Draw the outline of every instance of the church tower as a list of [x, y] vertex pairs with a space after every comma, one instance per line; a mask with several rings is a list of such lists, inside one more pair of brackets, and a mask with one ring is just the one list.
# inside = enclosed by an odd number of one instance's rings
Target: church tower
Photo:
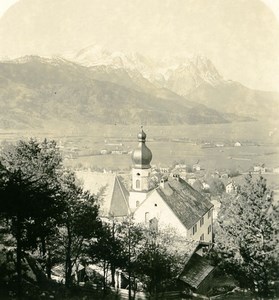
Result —
[[152, 154], [151, 150], [147, 147], [145, 143], [146, 139], [146, 135], [142, 129], [138, 136], [138, 142], [139, 142], [138, 146], [132, 153], [132, 160], [133, 164], [132, 173], [132, 190], [130, 193], [129, 203], [131, 211], [132, 210], [136, 209], [145, 199], [150, 188], [149, 184], [151, 169], [150, 163], [152, 159]]

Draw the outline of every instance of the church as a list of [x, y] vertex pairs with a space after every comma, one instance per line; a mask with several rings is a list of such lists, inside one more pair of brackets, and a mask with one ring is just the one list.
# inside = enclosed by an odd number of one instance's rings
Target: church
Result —
[[85, 171], [77, 171], [76, 174], [83, 184], [85, 190], [89, 190], [93, 194], [99, 194], [101, 199], [100, 206], [100, 213], [102, 218], [117, 217], [124, 217], [129, 216], [133, 218], [134, 222], [161, 229], [168, 228], [173, 229], [180, 235], [190, 240], [212, 242], [213, 204], [207, 199], [177, 175], [170, 175], [163, 178], [159, 184], [155, 187], [150, 185], [152, 152], [146, 145], [146, 134], [142, 129], [138, 136], [138, 145], [132, 153], [132, 177], [131, 188], [129, 192], [120, 179], [116, 174], [107, 173], [100, 173]]

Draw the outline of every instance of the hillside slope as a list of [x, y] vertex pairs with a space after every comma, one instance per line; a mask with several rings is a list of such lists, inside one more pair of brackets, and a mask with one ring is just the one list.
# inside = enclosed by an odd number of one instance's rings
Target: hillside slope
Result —
[[220, 113], [203, 105], [197, 105], [167, 90], [154, 87], [148, 82], [149, 88], [144, 89], [142, 85], [128, 86], [121, 84], [98, 79], [92, 69], [61, 59], [45, 59], [38, 57], [27, 57], [16, 60], [0, 63], [0, 128], [31, 128], [46, 127], [53, 121], [62, 121], [77, 126], [92, 123], [115, 124], [179, 124], [214, 123], [227, 122], [226, 118]]

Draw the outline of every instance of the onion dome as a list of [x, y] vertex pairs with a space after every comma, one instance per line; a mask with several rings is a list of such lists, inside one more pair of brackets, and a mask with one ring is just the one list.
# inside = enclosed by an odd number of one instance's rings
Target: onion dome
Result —
[[151, 167], [150, 164], [150, 163], [152, 159], [152, 153], [150, 149], [145, 145], [146, 135], [144, 131], [143, 130], [137, 135], [139, 143], [137, 148], [132, 152], [132, 156], [133, 166], [134, 168], [147, 169]]

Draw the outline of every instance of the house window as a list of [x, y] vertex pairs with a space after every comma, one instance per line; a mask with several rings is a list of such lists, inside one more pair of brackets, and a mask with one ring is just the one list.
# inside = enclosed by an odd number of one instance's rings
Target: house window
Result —
[[146, 212], [145, 215], [145, 223], [148, 223], [149, 221], [149, 212]]
[[197, 224], [194, 225], [192, 231], [193, 229], [193, 236], [197, 231]]
[[136, 207], [138, 207], [140, 203], [137, 199], [136, 203]]
[[212, 229], [210, 224], [208, 227], [208, 234], [210, 234]]
[[208, 218], [212, 217], [211, 216], [211, 211], [212, 210], [208, 211]]
[[200, 237], [200, 241], [204, 241], [204, 235], [203, 233]]
[[200, 220], [200, 226], [201, 228], [204, 223], [204, 218], [203, 216]]
[[140, 187], [140, 180], [136, 180], [136, 188], [139, 189]]

